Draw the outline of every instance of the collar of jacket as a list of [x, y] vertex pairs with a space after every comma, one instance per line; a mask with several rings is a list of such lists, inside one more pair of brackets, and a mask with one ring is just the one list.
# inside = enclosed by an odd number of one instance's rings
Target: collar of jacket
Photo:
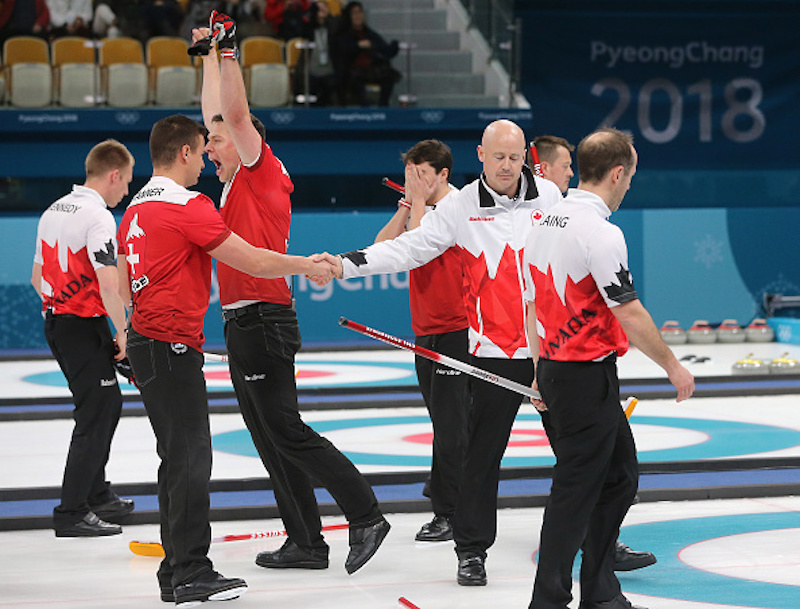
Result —
[[[496, 206], [495, 193], [488, 188], [485, 183], [485, 174], [482, 173], [478, 184], [480, 208], [491, 207]], [[527, 165], [523, 165], [522, 172], [526, 179], [527, 188], [525, 193], [524, 200], [531, 200], [537, 198], [539, 195], [534, 178], [533, 173]], [[517, 193], [521, 189], [521, 185], [522, 178], [520, 178], [520, 182], [518, 186]]]

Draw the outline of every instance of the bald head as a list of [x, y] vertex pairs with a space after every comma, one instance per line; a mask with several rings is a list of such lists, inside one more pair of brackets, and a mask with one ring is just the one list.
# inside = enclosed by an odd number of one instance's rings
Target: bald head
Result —
[[481, 144], [478, 148], [478, 158], [483, 165], [485, 178], [489, 187], [499, 194], [511, 197], [515, 195], [519, 186], [519, 181], [525, 157], [526, 143], [524, 134], [521, 128], [512, 121], [502, 119], [490, 123], [484, 131]]

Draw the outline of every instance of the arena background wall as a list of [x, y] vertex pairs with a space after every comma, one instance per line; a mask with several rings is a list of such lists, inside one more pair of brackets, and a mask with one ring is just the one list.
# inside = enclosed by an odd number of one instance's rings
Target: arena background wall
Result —
[[[255, 111], [268, 128], [268, 139], [296, 182], [290, 252], [306, 254], [323, 249], [336, 253], [367, 245], [395, 210], [397, 195], [380, 185], [383, 176], [402, 181], [400, 154], [421, 138], [439, 138], [451, 145], [456, 163], [452, 183], [461, 187], [481, 172], [474, 150], [484, 126], [499, 117], [520, 123], [529, 139], [544, 132], [564, 136], [575, 143], [599, 125], [610, 123], [633, 134], [639, 155], [639, 169], [621, 209], [611, 217], [626, 233], [636, 289], [658, 325], [672, 318], [687, 326], [700, 317], [714, 323], [730, 317], [746, 323], [760, 314], [764, 293], [800, 294], [800, 247], [798, 243], [800, 175], [797, 111], [800, 100], [800, 46], [795, 43], [800, 4], [797, 0], [766, 0], [757, 3], [734, 0], [615, 1], [600, 0], [547, 3], [518, 0], [514, 7], [522, 25], [521, 85], [532, 107], [517, 109], [383, 108], [282, 108]], [[151, 174], [146, 138], [154, 121], [178, 111], [200, 119], [199, 108], [70, 109], [19, 110], [5, 107], [0, 112], [0, 350], [44, 349], [37, 300], [29, 281], [37, 215], [83, 177], [83, 160], [91, 145], [109, 136], [127, 144], [138, 158], [131, 190], [135, 192]], [[406, 273], [337, 283], [321, 291], [299, 278], [294, 285], [305, 345], [365, 341], [336, 323], [341, 314], [400, 336], [410, 335]], [[206, 323], [207, 345], [222, 344], [219, 306], [214, 293]], [[217, 200], [221, 187], [208, 164], [197, 188]]]

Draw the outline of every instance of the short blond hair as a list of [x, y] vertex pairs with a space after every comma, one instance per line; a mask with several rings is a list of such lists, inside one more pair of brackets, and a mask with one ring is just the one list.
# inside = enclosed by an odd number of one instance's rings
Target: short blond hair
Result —
[[98, 177], [115, 170], [121, 170], [134, 165], [134, 158], [126, 146], [114, 139], [107, 139], [93, 146], [87, 156], [85, 162], [86, 178]]

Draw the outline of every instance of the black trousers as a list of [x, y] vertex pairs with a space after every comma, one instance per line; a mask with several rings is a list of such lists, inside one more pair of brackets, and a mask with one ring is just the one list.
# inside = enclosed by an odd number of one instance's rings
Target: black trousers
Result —
[[143, 336], [129, 328], [128, 341], [128, 354], [157, 443], [157, 453], [160, 459], [158, 474], [158, 489], [160, 528], [165, 555], [157, 574], [161, 586], [174, 586], [191, 581], [200, 574], [211, 569], [213, 565], [207, 555], [211, 538], [209, 484], [212, 462], [211, 441], [205, 380], [202, 372], [203, 358], [201, 353], [180, 343], [168, 343]]
[[320, 556], [328, 554], [328, 547], [322, 536], [319, 510], [314, 491], [315, 483], [319, 483], [330, 492], [352, 527], [365, 526], [377, 522], [381, 516], [376, 497], [367, 481], [351, 462], [330, 442], [304, 423], [298, 409], [294, 365], [295, 355], [300, 346], [300, 334], [295, 313], [289, 307], [270, 309], [273, 305], [262, 303], [261, 312], [257, 306], [249, 306], [245, 314], [226, 323], [225, 332], [231, 376], [242, 414], [253, 441], [272, 482], [278, 508], [289, 538], [296, 544]]
[[77, 523], [90, 511], [90, 506], [104, 503], [112, 499], [114, 495], [105, 476], [105, 469], [109, 456], [111, 442], [121, 414], [122, 399], [113, 362], [115, 347], [106, 317], [81, 317], [70, 315], [48, 315], [44, 324], [44, 331], [47, 342], [67, 381], [75, 404], [73, 418], [75, 423], [66, 460], [61, 490], [61, 504], [54, 509], [54, 528], [61, 528]]
[[[485, 558], [487, 549], [495, 542], [497, 525], [497, 498], [501, 460], [505, 451], [516, 415], [523, 398], [520, 394], [470, 376], [469, 382], [471, 398], [469, 425], [469, 434], [462, 481], [454, 521], [454, 536], [458, 557], [476, 554]], [[531, 359], [509, 359], [469, 357], [473, 365], [528, 386], [532, 384], [534, 371]]]
[[581, 589], [581, 608], [589, 608], [620, 595], [620, 585], [613, 570], [613, 550], [620, 526], [635, 496], [638, 485], [638, 466], [635, 446], [630, 427], [619, 402], [619, 386], [615, 357], [601, 362], [560, 362], [540, 360], [537, 372], [539, 388], [548, 409], [542, 419], [556, 459], [550, 496], [544, 514], [531, 609], [566, 609], [571, 599], [571, 573], [574, 559], [579, 549], [583, 551], [580, 579]]
[[[450, 518], [454, 516], [462, 474], [467, 435], [468, 406], [469, 402], [467, 375], [442, 364], [418, 356], [414, 359], [420, 389], [433, 426], [434, 434], [433, 440], [432, 465], [429, 488], [434, 514]], [[468, 360], [468, 328], [457, 331], [416, 337], [416, 345], [462, 361]]]

